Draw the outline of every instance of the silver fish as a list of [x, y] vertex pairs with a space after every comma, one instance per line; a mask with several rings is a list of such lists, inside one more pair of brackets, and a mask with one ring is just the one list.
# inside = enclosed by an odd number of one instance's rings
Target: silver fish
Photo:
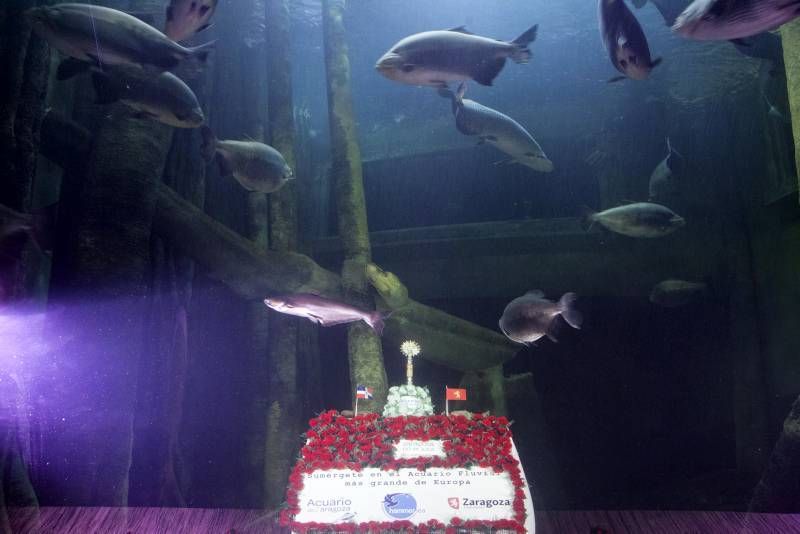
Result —
[[218, 140], [210, 128], [204, 126], [202, 130], [203, 138], [202, 151], [207, 162], [216, 157], [222, 175], [232, 175], [247, 190], [253, 192], [271, 193], [279, 189], [294, 177], [292, 170], [287, 163], [281, 153], [271, 146], [253, 141]]
[[29, 9], [26, 13], [32, 23], [34, 31], [65, 55], [103, 67], [107, 65], [134, 65], [158, 71], [172, 70], [182, 62], [191, 58], [204, 62], [214, 42], [190, 48], [181, 46], [156, 29], [133, 16], [111, 8], [78, 3], [64, 3]]
[[444, 87], [450, 82], [472, 79], [483, 85], [490, 85], [505, 65], [506, 59], [510, 58], [517, 63], [527, 63], [532, 55], [528, 45], [536, 39], [538, 25], [534, 25], [513, 41], [507, 42], [475, 35], [467, 31], [463, 26], [447, 30], [423, 32], [406, 37], [394, 45], [376, 62], [376, 69], [383, 75], [392, 80], [412, 85]]
[[683, 171], [685, 163], [684, 157], [673, 148], [668, 137], [666, 139], [668, 154], [658, 165], [652, 172], [649, 183], [649, 200], [652, 201], [660, 198], [672, 191], [674, 185], [672, 178]]
[[211, 20], [216, 10], [219, 0], [171, 0], [166, 10], [166, 17], [165, 34], [174, 41], [183, 41], [204, 30], [211, 26]]
[[679, 15], [672, 27], [673, 31], [687, 38], [698, 40], [734, 40], [752, 36], [775, 29], [799, 16], [800, 12], [800, 0], [695, 0]]
[[446, 89], [439, 90], [441, 95], [452, 99], [452, 106], [457, 128], [461, 133], [471, 136], [478, 136], [482, 142], [489, 143], [510, 156], [512, 161], [526, 166], [540, 172], [552, 172], [555, 168], [538, 143], [526, 129], [512, 118], [498, 111], [480, 104], [472, 100], [463, 98], [466, 90], [466, 85], [462, 82], [456, 94]]
[[513, 300], [506, 307], [499, 321], [500, 328], [506, 336], [514, 342], [529, 345], [546, 335], [555, 341], [552, 326], [556, 316], [561, 315], [568, 324], [574, 328], [580, 329], [582, 322], [582, 317], [580, 313], [574, 306], [577, 296], [573, 293], [565, 293], [558, 302], [553, 302], [544, 298], [544, 293], [538, 290], [528, 292], [524, 295]]
[[685, 225], [685, 220], [668, 208], [658, 204], [646, 202], [639, 202], [616, 207], [597, 213], [589, 211], [584, 217], [584, 226], [587, 230], [597, 223], [613, 232], [632, 237], [643, 238], [655, 238], [664, 236]]
[[119, 101], [136, 111], [141, 118], [149, 118], [177, 128], [196, 128], [204, 123], [205, 117], [195, 94], [183, 81], [171, 73], [163, 72], [151, 77], [138, 68], [122, 65], [102, 70], [87, 63], [69, 57], [59, 65], [57, 77], [61, 80], [69, 78], [85, 70], [92, 70], [92, 78], [97, 96], [96, 104], [108, 104]]
[[649, 299], [652, 303], [665, 307], [677, 307], [682, 306], [707, 293], [708, 287], [706, 283], [670, 279], [660, 282], [653, 287], [650, 294]]
[[264, 300], [266, 306], [278, 312], [306, 318], [323, 326], [330, 326], [360, 321], [364, 321], [375, 331], [377, 335], [381, 335], [384, 328], [384, 321], [390, 315], [379, 311], [366, 311], [335, 300], [308, 293], [300, 293], [287, 295], [271, 297]]
[[641, 27], [636, 18], [622, 0], [598, 0], [598, 18], [601, 37], [612, 64], [623, 76], [613, 77], [610, 82], [618, 81], [627, 78], [638, 80], [646, 79], [653, 68], [660, 64], [661, 58], [652, 60], [647, 39]]

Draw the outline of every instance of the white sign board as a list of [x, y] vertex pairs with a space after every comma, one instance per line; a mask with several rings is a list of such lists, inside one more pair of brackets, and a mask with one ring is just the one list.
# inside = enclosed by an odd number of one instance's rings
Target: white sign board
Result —
[[[304, 476], [304, 485], [299, 494], [300, 513], [294, 519], [298, 522], [340, 523], [385, 522], [407, 520], [418, 524], [433, 519], [446, 523], [452, 519], [494, 521], [514, 518], [513, 506], [514, 489], [508, 473], [496, 473], [492, 469], [473, 467], [471, 468], [430, 468], [423, 471], [416, 469], [383, 470], [376, 468], [366, 468], [359, 472], [350, 470], [320, 470]], [[403, 440], [396, 446], [398, 452], [414, 457], [426, 456], [419, 451], [428, 451], [430, 456], [438, 455], [438, 446], [428, 442]], [[527, 533], [534, 533], [534, 512], [530, 493], [526, 483], [525, 489], [526, 525]], [[518, 459], [515, 446], [511, 453]]]
[[416, 440], [399, 440], [394, 446], [394, 453], [393, 455], [395, 459], [403, 459], [425, 457], [438, 457], [445, 458], [446, 456], [444, 449], [443, 441], [439, 440], [420, 441]]

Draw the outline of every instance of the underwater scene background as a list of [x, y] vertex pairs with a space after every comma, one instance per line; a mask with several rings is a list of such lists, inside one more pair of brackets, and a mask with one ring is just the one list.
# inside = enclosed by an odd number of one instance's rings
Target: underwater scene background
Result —
[[[607, 81], [617, 74], [601, 41], [596, 3], [579, 0], [402, 0], [221, 0], [213, 13], [213, 25], [185, 41], [194, 46], [216, 40], [205, 62], [173, 69], [197, 97], [206, 127], [174, 128], [115, 97], [104, 101], [97, 78], [107, 74], [104, 63], [62, 80], [64, 55], [31, 30], [27, 9], [56, 3], [14, 0], [0, 7], [0, 205], [33, 216], [26, 232], [4, 230], [0, 258], [0, 454], [4, 504], [54, 506], [172, 506], [275, 509], [283, 503], [286, 479], [310, 417], [326, 409], [351, 410], [356, 384], [373, 386], [376, 396], [358, 409], [381, 412], [388, 386], [404, 383], [403, 340], [420, 341], [414, 382], [429, 387], [437, 413], [443, 411], [445, 385], [468, 388], [467, 410], [508, 415], [537, 509], [650, 509], [800, 511], [798, 493], [770, 468], [790, 477], [800, 451], [778, 444], [800, 413], [790, 411], [800, 392], [800, 209], [791, 112], [800, 100], [795, 58], [800, 50], [800, 29], [793, 22], [753, 43], [684, 40], [668, 27], [689, 1], [628, 3], [644, 30], [654, 58], [663, 58], [645, 80]], [[462, 94], [396, 82], [376, 71], [376, 61], [407, 35], [462, 26], [477, 34], [509, 42], [538, 23], [528, 63], [508, 61], [489, 87], [468, 80]], [[490, 136], [466, 135], [457, 122], [461, 96], [510, 116], [529, 132], [554, 168], [546, 173], [511, 160]], [[362, 322], [324, 328], [261, 301], [277, 295], [311, 293], [386, 316], [383, 334]], [[499, 323], [510, 302], [535, 289], [554, 307], [567, 292], [576, 294], [577, 326], [553, 311], [535, 343], [517, 339]], [[247, 191], [231, 147], [218, 140], [269, 143], [292, 170], [274, 191]], [[603, 211], [650, 201], [669, 208], [681, 225], [654, 238], [632, 237], [606, 225]], [[126, 11], [161, 29], [168, 1], [91, 2]], [[668, 175], [652, 189], [657, 171]]]

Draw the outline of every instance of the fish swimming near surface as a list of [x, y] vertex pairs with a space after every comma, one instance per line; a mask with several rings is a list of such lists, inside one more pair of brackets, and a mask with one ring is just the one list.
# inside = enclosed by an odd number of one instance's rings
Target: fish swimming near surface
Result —
[[687, 38], [698, 40], [736, 40], [773, 30], [792, 20], [800, 15], [800, 0], [695, 0], [679, 15], [672, 27], [673, 31]]
[[[742, 55], [776, 62], [783, 61], [783, 51], [780, 37], [770, 32], [764, 32], [745, 39], [734, 39], [730, 41]], [[672, 27], [677, 19], [692, 2], [688, 0], [650, 0], [664, 18], [666, 25]]]
[[639, 202], [616, 207], [600, 212], [587, 211], [584, 216], [583, 225], [588, 230], [597, 223], [613, 232], [631, 237], [642, 238], [658, 238], [671, 233], [685, 225], [685, 220], [668, 208], [659, 204], [647, 202]]
[[203, 143], [202, 152], [206, 161], [210, 161], [216, 157], [220, 172], [224, 176], [232, 175], [247, 190], [253, 192], [271, 193], [278, 190], [290, 180], [294, 178], [293, 172], [281, 153], [273, 147], [259, 142], [251, 141], [218, 140], [210, 128], [205, 125], [202, 129]]
[[608, 80], [613, 82], [629, 78], [637, 80], [642, 80], [647, 78], [653, 68], [660, 64], [661, 59], [652, 59], [647, 39], [637, 19], [626, 5], [623, 0], [598, 0], [598, 16], [601, 37], [612, 64], [622, 75]]
[[211, 42], [195, 47], [185, 47], [175, 42], [159, 31], [136, 17], [114, 9], [82, 3], [63, 3], [50, 6], [43, 6], [29, 9], [26, 13], [36, 33], [65, 55], [103, 67], [110, 65], [133, 65], [156, 71], [172, 70], [189, 59], [204, 62], [215, 43]]
[[582, 316], [575, 306], [577, 296], [573, 293], [565, 293], [557, 303], [546, 299], [543, 292], [539, 290], [533, 290], [511, 301], [506, 307], [499, 321], [499, 326], [503, 333], [512, 341], [526, 345], [530, 345], [546, 335], [555, 341], [553, 330], [553, 322], [559, 314], [572, 328], [580, 329], [582, 322]]
[[219, 0], [171, 0], [166, 10], [165, 35], [175, 41], [183, 41], [206, 29], [211, 26], [211, 20], [215, 13]]
[[668, 154], [652, 172], [649, 183], [649, 200], [652, 201], [661, 198], [666, 194], [672, 191], [674, 186], [673, 177], [682, 173], [685, 166], [685, 158], [673, 148], [668, 137], [666, 139]]
[[297, 293], [288, 295], [271, 297], [264, 300], [266, 306], [278, 312], [306, 318], [322, 326], [330, 326], [363, 321], [371, 327], [377, 335], [381, 335], [385, 325], [384, 321], [389, 317], [390, 313], [385, 313], [378, 311], [368, 311], [331, 299], [308, 293]]
[[394, 45], [376, 62], [376, 69], [384, 76], [395, 81], [412, 85], [440, 87], [446, 87], [449, 82], [473, 80], [483, 85], [490, 86], [509, 58], [518, 63], [526, 63], [530, 60], [531, 52], [528, 45], [536, 39], [538, 25], [534, 25], [513, 41], [507, 42], [476, 35], [466, 30], [463, 26], [447, 30], [423, 32], [406, 37]]
[[138, 68], [124, 65], [102, 69], [95, 67], [88, 63], [67, 57], [58, 67], [57, 78], [61, 80], [70, 78], [78, 73], [91, 70], [97, 104], [109, 104], [120, 101], [135, 111], [138, 117], [151, 119], [178, 128], [195, 128], [201, 126], [206, 120], [195, 93], [179, 78], [170, 72], [164, 72], [151, 76]]
[[555, 168], [538, 143], [526, 129], [512, 118], [500, 112], [465, 98], [466, 85], [462, 82], [456, 94], [447, 89], [440, 89], [439, 94], [452, 100], [452, 109], [455, 116], [457, 129], [464, 135], [475, 136], [479, 137], [481, 143], [489, 143], [508, 155], [512, 161], [526, 166], [540, 172], [552, 172]]
[[708, 285], [705, 283], [671, 279], [660, 282], [653, 287], [649, 296], [649, 300], [653, 303], [665, 307], [679, 307], [689, 303], [708, 292]]

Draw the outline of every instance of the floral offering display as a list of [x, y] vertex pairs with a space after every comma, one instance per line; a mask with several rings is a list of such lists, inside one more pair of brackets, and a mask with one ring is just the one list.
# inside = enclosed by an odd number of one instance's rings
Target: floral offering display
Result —
[[[309, 421], [310, 427], [306, 434], [307, 441], [289, 478], [286, 506], [280, 513], [280, 523], [299, 533], [345, 532], [352, 533], [376, 533], [386, 531], [454, 534], [465, 529], [501, 530], [524, 533], [526, 519], [524, 481], [520, 465], [512, 453], [512, 443], [508, 420], [504, 417], [487, 416], [476, 412], [472, 417], [435, 415], [426, 417], [410, 416], [383, 418], [376, 414], [365, 414], [350, 418], [340, 415], [335, 411], [328, 411]], [[514, 489], [513, 519], [490, 521], [461, 520], [454, 517], [448, 524], [433, 520], [418, 525], [409, 521], [328, 524], [296, 522], [294, 518], [300, 511], [300, 494], [304, 485], [304, 476], [320, 470], [345, 469], [360, 471], [365, 468], [378, 468], [383, 470], [443, 468], [467, 468], [471, 467], [489, 468], [498, 473], [507, 472]], [[441, 440], [445, 453], [444, 457], [394, 458], [394, 445], [401, 440]]]

